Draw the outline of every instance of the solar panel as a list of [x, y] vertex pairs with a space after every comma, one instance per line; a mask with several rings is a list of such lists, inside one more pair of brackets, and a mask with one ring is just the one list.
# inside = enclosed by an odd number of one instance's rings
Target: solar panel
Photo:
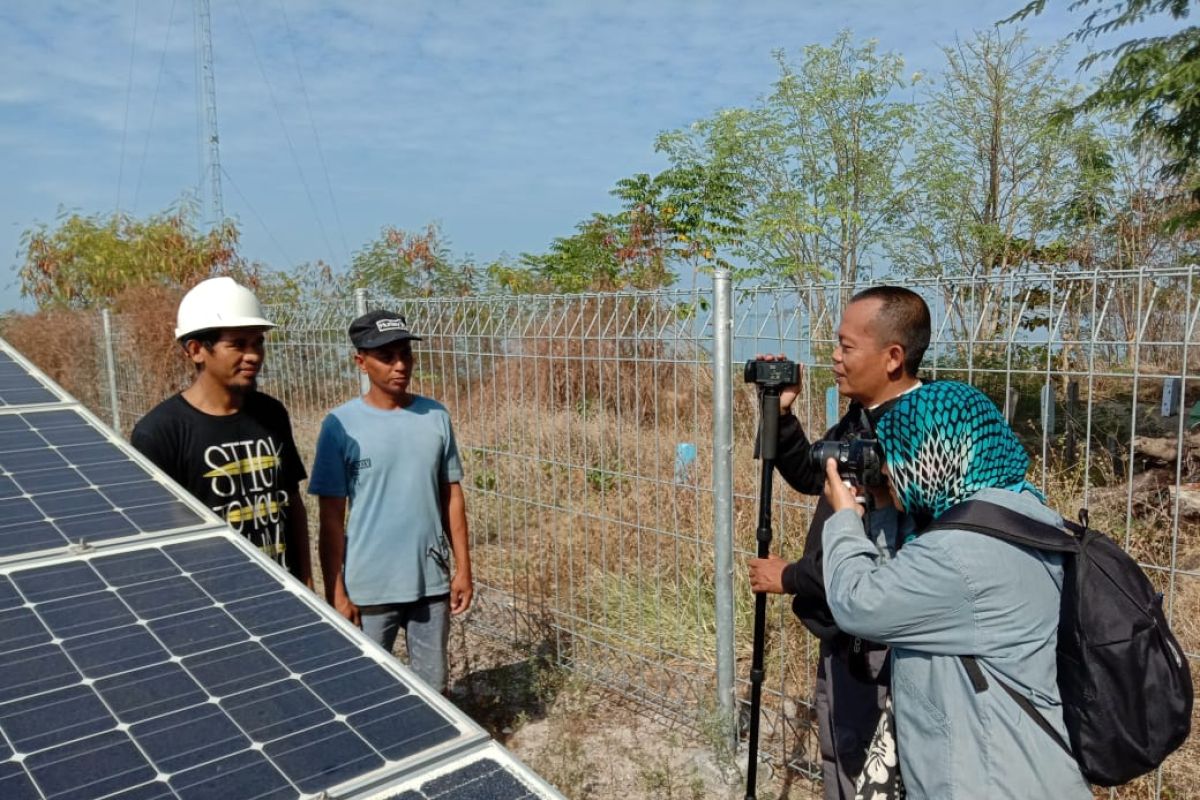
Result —
[[51, 382], [45, 379], [14, 350], [0, 339], [0, 407], [30, 405], [62, 402], [66, 397]]
[[354, 800], [386, 796], [464, 798], [559, 797], [555, 791], [486, 737], [486, 733], [214, 516], [0, 341], [0, 799], [9, 800], [204, 800], [338, 797]]
[[480, 729], [414, 680], [406, 680], [390, 656], [330, 616], [311, 594], [230, 534], [217, 531], [170, 543], [142, 543], [0, 570], [0, 798], [106, 797], [119, 791], [164, 798], [299, 797], [365, 778], [386, 779], [394, 770], [438, 757], [487, 737]]
[[0, 409], [0, 556], [39, 552], [75, 544], [190, 528], [214, 522], [191, 497], [164, 477], [158, 475], [126, 444], [108, 433], [82, 409], [45, 407], [38, 409]]

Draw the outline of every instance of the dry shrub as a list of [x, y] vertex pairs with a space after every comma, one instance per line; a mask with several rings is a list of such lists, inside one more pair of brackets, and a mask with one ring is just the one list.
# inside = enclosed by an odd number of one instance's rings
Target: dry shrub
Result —
[[98, 343], [102, 341], [100, 316], [96, 312], [60, 309], [51, 309], [28, 314], [17, 314], [6, 320], [2, 333], [7, 341], [53, 380], [86, 405], [94, 409], [99, 407], [106, 388], [104, 378], [103, 353]]
[[179, 391], [189, 383], [193, 370], [174, 338], [177, 307], [183, 294], [183, 290], [161, 287], [147, 287], [127, 290], [116, 297], [113, 303], [114, 320], [118, 322], [118, 329], [113, 333], [117, 346], [116, 360], [121, 377], [120, 386], [125, 399], [134, 401], [133, 413], [125, 415], [130, 424], [149, 408], [138, 407], [143, 403], [153, 404]]

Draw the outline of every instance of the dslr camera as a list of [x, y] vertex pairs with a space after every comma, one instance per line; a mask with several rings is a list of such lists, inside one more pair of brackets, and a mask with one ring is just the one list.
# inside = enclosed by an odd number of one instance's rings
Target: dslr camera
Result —
[[744, 370], [744, 379], [746, 383], [753, 383], [763, 388], [778, 389], [797, 384], [799, 380], [799, 369], [797, 364], [790, 360], [776, 360], [770, 361], [755, 359], [749, 359], [746, 363]]
[[886, 485], [886, 479], [882, 474], [882, 448], [877, 440], [861, 438], [847, 441], [817, 441], [812, 444], [809, 453], [809, 461], [812, 468], [824, 473], [826, 461], [831, 458], [836, 461], [840, 478], [853, 484], [868, 487], [880, 487]]

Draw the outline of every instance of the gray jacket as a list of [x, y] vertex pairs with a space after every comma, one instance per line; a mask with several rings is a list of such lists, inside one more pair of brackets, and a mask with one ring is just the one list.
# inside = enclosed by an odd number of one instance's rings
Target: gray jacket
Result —
[[[1065, 738], [1056, 673], [1055, 649], [1063, 572], [1061, 557], [1016, 546], [981, 534], [954, 530], [934, 531], [906, 543], [890, 561], [881, 555], [892, 542], [868, 540], [858, 515], [846, 509], [829, 518], [823, 533], [826, 589], [832, 613], [842, 631], [893, 646], [892, 686], [902, 773], [910, 798], [940, 800], [993, 798], [1087, 800], [1093, 797], [1075, 762], [995, 683], [986, 692], [975, 693], [958, 655], [975, 655], [989, 679], [999, 678], [1026, 695]], [[1061, 518], [1032, 495], [988, 488], [974, 496], [1016, 510], [1033, 519], [1061, 525]]]

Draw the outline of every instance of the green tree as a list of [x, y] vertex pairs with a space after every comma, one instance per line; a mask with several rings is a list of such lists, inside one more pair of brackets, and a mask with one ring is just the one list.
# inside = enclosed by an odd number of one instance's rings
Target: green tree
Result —
[[[1115, 58], [1113, 66], [1090, 93], [1070, 109], [1072, 113], [1110, 110], [1131, 117], [1134, 136], [1153, 140], [1165, 150], [1159, 176], [1187, 192], [1193, 202], [1200, 202], [1200, 101], [1200, 27], [1190, 25], [1169, 35], [1138, 37], [1087, 55], [1080, 62], [1081, 68]], [[1073, 0], [1068, 9], [1087, 12], [1082, 24], [1072, 35], [1077, 41], [1089, 41], [1164, 14], [1180, 22], [1189, 16], [1192, 4], [1189, 0], [1117, 0], [1108, 4], [1095, 0]], [[1006, 22], [1042, 13], [1048, 0], [1033, 0]], [[1200, 223], [1200, 211], [1192, 208], [1174, 218], [1189, 225]]]
[[89, 216], [67, 215], [54, 228], [43, 224], [26, 231], [21, 239], [26, 258], [18, 273], [23, 296], [33, 297], [39, 308], [82, 309], [109, 305], [115, 297], [129, 289], [143, 287], [179, 288], [217, 274], [232, 274], [253, 283], [257, 270], [237, 255], [238, 229], [231, 220], [204, 233], [195, 230], [192, 211], [184, 207], [141, 219], [122, 214]]
[[[921, 129], [908, 179], [910, 198], [905, 234], [888, 245], [898, 268], [916, 275], [962, 275], [987, 280], [1027, 263], [1036, 254], [1038, 243], [1057, 237], [1062, 210], [1078, 188], [1074, 167], [1080, 132], [1052, 121], [1055, 112], [1072, 102], [1072, 88], [1057, 76], [1056, 68], [1063, 49], [1030, 49], [1023, 35], [986, 31], [944, 50], [947, 68], [922, 107]], [[975, 305], [952, 302], [963, 328], [976, 324], [984, 337], [993, 334], [1000, 320], [989, 295], [1000, 290], [996, 283], [978, 279]]]
[[771, 93], [754, 107], [724, 110], [685, 129], [662, 134], [657, 145], [682, 169], [702, 165], [714, 173], [732, 176], [729, 183], [737, 188], [744, 208], [745, 236], [736, 250], [752, 272], [799, 283], [835, 277], [851, 288], [888, 237], [903, 201], [897, 178], [914, 119], [913, 105], [893, 98], [903, 86], [901, 57], [877, 52], [875, 41], [856, 44], [850, 32], [843, 32], [828, 46], [806, 46], [800, 65], [793, 66], [782, 51], [775, 54], [780, 74]]
[[472, 293], [479, 278], [476, 268], [470, 259], [455, 260], [438, 226], [430, 223], [423, 231], [409, 232], [390, 226], [383, 228], [380, 236], [353, 255], [350, 267], [350, 282], [353, 287], [362, 287], [395, 297], [461, 296]]
[[516, 266], [500, 263], [488, 269], [492, 282], [505, 290], [516, 292], [552, 291], [557, 292], [610, 291], [625, 289], [650, 290], [671, 285], [678, 279], [677, 269], [689, 268], [693, 274], [715, 266], [734, 268], [725, 255], [741, 240], [741, 206], [730, 174], [699, 164], [668, 169], [654, 176], [642, 172], [619, 181], [611, 193], [621, 201], [621, 210], [614, 214], [595, 214], [577, 226], [575, 235], [556, 238], [544, 254], [523, 254]]

